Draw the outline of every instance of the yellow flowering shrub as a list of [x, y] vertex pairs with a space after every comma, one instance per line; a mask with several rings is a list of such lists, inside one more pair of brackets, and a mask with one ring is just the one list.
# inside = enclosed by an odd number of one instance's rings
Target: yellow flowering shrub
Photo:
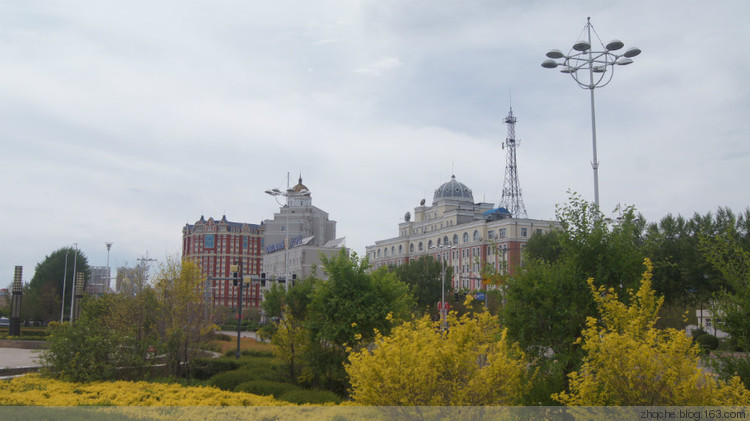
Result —
[[652, 263], [645, 259], [646, 271], [643, 275], [640, 288], [632, 297], [630, 307], [619, 301], [614, 289], [596, 288], [592, 278], [588, 281], [590, 289], [601, 315], [601, 320], [589, 317], [586, 326], [578, 340], [586, 354], [581, 370], [570, 374], [569, 392], [552, 395], [554, 399], [566, 405], [585, 406], [623, 406], [750, 405], [750, 394], [736, 377], [726, 384], [699, 366], [699, 348], [684, 332], [671, 329], [662, 330], [655, 327], [659, 311], [663, 303], [663, 297], [658, 298], [651, 287]]
[[514, 344], [510, 344], [506, 337], [506, 330], [501, 329], [497, 318], [488, 313], [468, 314], [459, 318], [452, 312], [448, 317], [448, 330], [442, 331], [440, 322], [433, 322], [427, 317], [403, 324], [393, 329], [389, 337], [378, 333], [372, 348], [351, 352], [346, 370], [350, 378], [352, 398], [359, 404], [388, 406], [511, 405], [518, 404], [528, 389], [529, 374], [524, 353]]
[[42, 377], [35, 375], [26, 375], [8, 380], [0, 381], [0, 405], [70, 406], [241, 406], [266, 406], [289, 405], [271, 398], [247, 393], [228, 392], [212, 387], [185, 387], [178, 384], [169, 384], [119, 381], [111, 382], [71, 383]]

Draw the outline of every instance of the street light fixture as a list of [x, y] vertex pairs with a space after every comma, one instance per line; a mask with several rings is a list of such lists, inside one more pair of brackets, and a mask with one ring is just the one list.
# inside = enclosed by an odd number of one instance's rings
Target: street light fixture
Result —
[[592, 45], [591, 36], [592, 26], [588, 17], [586, 26], [587, 40], [577, 41], [567, 55], [556, 49], [551, 50], [545, 55], [549, 58], [542, 63], [542, 67], [552, 69], [559, 67], [562, 73], [570, 74], [573, 79], [581, 88], [590, 90], [592, 133], [593, 157], [592, 167], [594, 172], [594, 189], [595, 203], [599, 208], [598, 170], [599, 165], [597, 153], [594, 95], [594, 89], [606, 86], [612, 79], [614, 72], [615, 65], [627, 65], [633, 62], [632, 58], [640, 54], [641, 50], [635, 47], [631, 47], [621, 54], [615, 53], [624, 47], [624, 43], [616, 39], [603, 46], [600, 39], [601, 51]]

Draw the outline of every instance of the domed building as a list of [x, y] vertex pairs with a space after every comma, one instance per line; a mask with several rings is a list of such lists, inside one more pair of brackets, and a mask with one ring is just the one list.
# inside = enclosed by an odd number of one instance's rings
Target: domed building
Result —
[[496, 208], [490, 203], [475, 202], [470, 188], [453, 177], [435, 189], [432, 204], [427, 206], [424, 199], [414, 210], [414, 214], [406, 212], [403, 222], [399, 223], [397, 237], [376, 241], [374, 245], [366, 247], [366, 253], [373, 268], [384, 266], [398, 266], [428, 255], [438, 260], [443, 259], [447, 265], [453, 268], [453, 289], [470, 291], [483, 289], [479, 270], [487, 263], [500, 273], [513, 272], [522, 262], [522, 249], [531, 236], [559, 228], [557, 221], [513, 218], [509, 212], [501, 207]]

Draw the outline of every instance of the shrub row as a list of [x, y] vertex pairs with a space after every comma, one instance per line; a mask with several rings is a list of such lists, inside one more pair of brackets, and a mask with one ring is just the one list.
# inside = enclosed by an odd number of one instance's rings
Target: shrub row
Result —
[[206, 359], [196, 359], [193, 366], [193, 375], [196, 379], [205, 380], [210, 378], [220, 373], [237, 369], [239, 365], [235, 360], [224, 358], [210, 358]]

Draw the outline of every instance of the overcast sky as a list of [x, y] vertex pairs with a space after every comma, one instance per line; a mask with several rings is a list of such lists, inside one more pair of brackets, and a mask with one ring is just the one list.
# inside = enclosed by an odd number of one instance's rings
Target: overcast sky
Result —
[[358, 254], [377, 240], [397, 236], [397, 223], [425, 197], [430, 204], [435, 189], [453, 175], [473, 190], [475, 201], [500, 202], [505, 166], [505, 118], [511, 105], [517, 119], [518, 171], [525, 204], [530, 218], [553, 219], [556, 205], [567, 201], [569, 189], [593, 201], [590, 97], [567, 75], [539, 66], [552, 47], [566, 52], [582, 34], [588, 16], [603, 43], [616, 38], [643, 51], [629, 67], [618, 67], [611, 85], [595, 91], [602, 208], [609, 213], [618, 203], [634, 205], [652, 222], [669, 213], [689, 216], [727, 206], [738, 212], [750, 205], [747, 181], [750, 174], [750, 19], [750, 2], [743, 0], [709, 2], [685, 0], [635, 1], [423, 0], [333, 1], [4, 1], [0, 3], [0, 201], [0, 276], [10, 285], [15, 265], [24, 265], [24, 282], [30, 281], [35, 265], [56, 249], [77, 243], [93, 265], [106, 265], [106, 242], [113, 242], [110, 266], [132, 265], [145, 254], [160, 261], [180, 253], [182, 228], [203, 216], [256, 224], [273, 216], [279, 205], [263, 191], [286, 186], [288, 172], [294, 185], [300, 173], [316, 205], [338, 222], [337, 231]]

